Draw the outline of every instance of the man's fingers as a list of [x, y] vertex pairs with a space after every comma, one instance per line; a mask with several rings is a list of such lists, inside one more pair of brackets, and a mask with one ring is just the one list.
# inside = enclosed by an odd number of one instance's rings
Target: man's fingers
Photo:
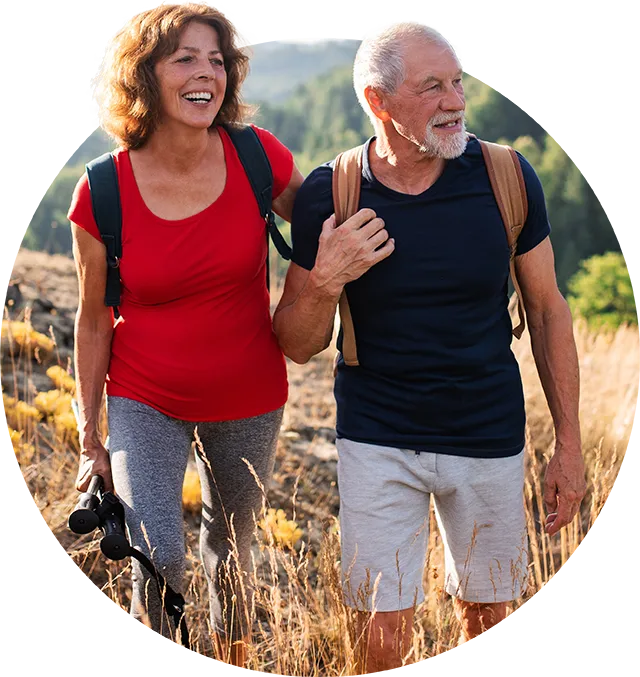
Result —
[[358, 234], [365, 238], [369, 239], [374, 236], [385, 228], [385, 222], [380, 218], [376, 217], [361, 227]]
[[336, 221], [335, 214], [332, 214], [331, 216], [326, 219], [323, 223], [322, 231], [331, 231], [335, 229], [336, 227]]
[[389, 238], [381, 248], [374, 250], [373, 257], [373, 264], [375, 264], [386, 258], [394, 251], [395, 247], [395, 241], [393, 238]]
[[383, 244], [389, 239], [389, 235], [386, 230], [382, 229], [377, 232], [371, 237], [367, 241], [367, 246], [371, 247], [373, 251]]
[[545, 507], [548, 513], [555, 512], [558, 506], [557, 499], [557, 487], [556, 482], [545, 478], [544, 484], [543, 497]]
[[550, 535], [557, 533], [561, 528], [569, 524], [574, 514], [572, 511], [572, 504], [558, 496], [558, 509], [554, 520], [547, 525], [546, 530]]
[[366, 208], [361, 209], [354, 215], [345, 221], [340, 227], [350, 230], [355, 230], [360, 228], [365, 224], [376, 218], [376, 214], [372, 209]]

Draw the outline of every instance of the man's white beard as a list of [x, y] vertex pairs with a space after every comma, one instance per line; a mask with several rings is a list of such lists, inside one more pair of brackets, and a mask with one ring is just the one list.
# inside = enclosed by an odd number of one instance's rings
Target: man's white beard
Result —
[[454, 159], [462, 155], [466, 149], [467, 141], [467, 134], [464, 119], [462, 119], [462, 128], [460, 132], [455, 134], [442, 137], [437, 134], [434, 130], [434, 125], [446, 122], [446, 120], [432, 119], [427, 126], [424, 141], [420, 148], [422, 152], [430, 156], [436, 157], [449, 160]]

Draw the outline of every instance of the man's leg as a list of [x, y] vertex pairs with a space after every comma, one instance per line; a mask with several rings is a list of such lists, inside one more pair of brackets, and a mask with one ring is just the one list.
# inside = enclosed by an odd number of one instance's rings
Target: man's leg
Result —
[[359, 641], [358, 662], [358, 674], [371, 673], [401, 667], [411, 647], [414, 612], [414, 607], [399, 611], [378, 612], [374, 614], [359, 611], [357, 615], [356, 630]]
[[429, 512], [428, 473], [424, 473], [415, 453], [404, 450], [338, 439], [338, 475], [343, 579], [346, 604], [358, 611], [356, 651], [361, 672], [373, 672], [401, 666], [410, 650], [414, 607], [423, 597], [422, 580], [428, 537], [428, 516]]
[[445, 548], [446, 576], [446, 591], [454, 597], [454, 609], [461, 626], [460, 643], [469, 640], [503, 620], [508, 612], [509, 602], [521, 596], [527, 585], [527, 542], [523, 498], [524, 470], [524, 452], [507, 458], [481, 459], [439, 455], [432, 455], [431, 460], [437, 468], [438, 490], [435, 496], [435, 509]]
[[454, 597], [454, 608], [456, 617], [461, 627], [461, 633], [457, 644], [461, 644], [477, 636], [486, 630], [492, 627], [505, 618], [507, 614], [508, 606], [508, 602], [492, 603], [483, 603], [466, 602]]
[[[454, 596], [453, 605], [458, 621], [462, 627], [462, 631], [459, 644], [469, 645], [473, 638], [491, 630], [503, 628], [510, 602], [499, 602], [483, 604], [476, 602], [465, 602]], [[507, 672], [461, 672], [459, 677], [503, 677], [507, 677]]]

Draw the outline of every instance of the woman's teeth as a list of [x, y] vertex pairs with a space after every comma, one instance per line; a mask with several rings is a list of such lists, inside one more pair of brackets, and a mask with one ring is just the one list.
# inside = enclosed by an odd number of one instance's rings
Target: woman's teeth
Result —
[[209, 103], [212, 99], [212, 94], [209, 92], [191, 92], [183, 95], [183, 98], [195, 103]]

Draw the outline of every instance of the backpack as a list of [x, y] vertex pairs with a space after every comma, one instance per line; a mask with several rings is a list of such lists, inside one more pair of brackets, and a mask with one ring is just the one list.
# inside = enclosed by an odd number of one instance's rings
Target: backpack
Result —
[[[94, 217], [103, 242], [106, 248], [106, 256], [108, 265], [105, 295], [105, 305], [114, 309], [114, 315], [118, 318], [121, 289], [119, 268], [122, 251], [122, 218], [120, 196], [115, 163], [112, 152], [108, 152], [88, 163], [86, 169]], [[223, 125], [237, 152], [255, 196], [261, 216], [265, 220], [267, 241], [270, 236], [278, 252], [284, 259], [289, 260], [291, 256], [291, 249], [276, 226], [272, 206], [273, 175], [268, 158], [256, 132], [251, 126]], [[269, 254], [267, 250], [266, 266], [267, 288], [269, 288]]]
[[[519, 340], [525, 328], [525, 316], [521, 298], [521, 292], [515, 273], [514, 259], [518, 238], [527, 217], [528, 207], [526, 191], [522, 169], [516, 153], [511, 147], [488, 142], [479, 139], [491, 186], [503, 221], [510, 250], [510, 273], [515, 291], [515, 301], [509, 302], [509, 311], [513, 310], [513, 306], [517, 304], [518, 324], [512, 328], [512, 334]], [[338, 155], [335, 161], [332, 179], [332, 187], [335, 217], [337, 227], [358, 211], [362, 173], [362, 155], [364, 146], [358, 146]], [[352, 366], [359, 366], [353, 322], [345, 289], [339, 300], [340, 321], [343, 333], [342, 354], [345, 365]], [[469, 134], [469, 138], [477, 138], [473, 135]]]

